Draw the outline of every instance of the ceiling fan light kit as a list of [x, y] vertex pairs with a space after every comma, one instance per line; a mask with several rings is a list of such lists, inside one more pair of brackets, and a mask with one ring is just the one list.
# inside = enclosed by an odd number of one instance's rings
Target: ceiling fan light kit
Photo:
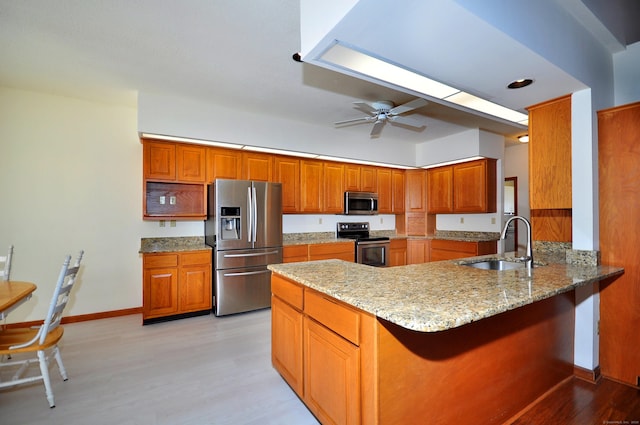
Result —
[[421, 98], [417, 98], [400, 106], [395, 106], [393, 102], [386, 100], [380, 100], [370, 103], [359, 101], [353, 102], [356, 107], [370, 115], [363, 117], [336, 122], [333, 124], [337, 126], [348, 124], [354, 124], [373, 121], [374, 125], [370, 134], [371, 137], [378, 137], [387, 121], [419, 129], [425, 128], [425, 125], [419, 121], [409, 117], [401, 116], [402, 114], [427, 105], [427, 101]]

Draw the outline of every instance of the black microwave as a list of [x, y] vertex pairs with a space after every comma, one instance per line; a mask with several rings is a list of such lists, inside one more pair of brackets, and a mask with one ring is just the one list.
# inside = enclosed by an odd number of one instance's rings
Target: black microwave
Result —
[[370, 192], [350, 192], [348, 191], [344, 193], [344, 215], [374, 215], [378, 214], [378, 194]]

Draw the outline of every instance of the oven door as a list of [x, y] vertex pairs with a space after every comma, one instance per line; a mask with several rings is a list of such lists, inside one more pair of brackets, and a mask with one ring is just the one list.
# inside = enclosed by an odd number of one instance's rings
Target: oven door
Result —
[[357, 241], [356, 246], [356, 262], [362, 264], [379, 267], [387, 267], [389, 259], [389, 251], [390, 241]]

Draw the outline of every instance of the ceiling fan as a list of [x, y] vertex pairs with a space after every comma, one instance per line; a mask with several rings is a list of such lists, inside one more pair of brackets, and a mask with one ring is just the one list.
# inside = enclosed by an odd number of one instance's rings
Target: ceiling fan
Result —
[[426, 126], [417, 120], [400, 115], [409, 111], [425, 106], [429, 103], [422, 98], [418, 98], [396, 107], [393, 102], [386, 100], [378, 101], [370, 103], [360, 101], [354, 102], [355, 107], [370, 115], [365, 117], [335, 122], [334, 125], [354, 124], [362, 122], [373, 122], [374, 125], [370, 134], [371, 137], [378, 137], [387, 121], [416, 128], [423, 128]]

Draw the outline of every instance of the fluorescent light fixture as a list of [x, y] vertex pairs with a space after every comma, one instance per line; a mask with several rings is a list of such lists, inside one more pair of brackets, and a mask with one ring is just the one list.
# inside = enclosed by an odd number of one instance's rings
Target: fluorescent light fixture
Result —
[[522, 143], [527, 143], [529, 142], [529, 138], [528, 133], [527, 135], [523, 135], [518, 137], [518, 140]]
[[449, 165], [481, 159], [485, 158], [482, 156], [473, 156], [473, 157], [458, 159], [450, 161], [434, 164], [423, 166], [420, 168], [427, 169], [432, 168]]
[[401, 86], [406, 87], [421, 93], [437, 98], [443, 98], [451, 95], [459, 91], [459, 90], [433, 80], [414, 72], [380, 59], [337, 43], [324, 52], [320, 59], [343, 67], [348, 69], [374, 78]]
[[527, 115], [472, 95], [429, 78], [414, 71], [409, 70], [385, 60], [364, 52], [354, 47], [348, 46], [336, 40], [320, 57], [319, 61], [328, 63], [376, 79], [423, 94], [513, 122], [525, 125], [528, 121]]
[[140, 137], [147, 138], [151, 138], [161, 140], [180, 142], [189, 143], [212, 146], [217, 147], [222, 147], [232, 149], [242, 149], [243, 145], [221, 142], [212, 141], [208, 140], [197, 139], [182, 137], [157, 134], [147, 133], [141, 133]]
[[292, 156], [301, 157], [312, 158], [316, 158], [319, 154], [314, 154], [299, 152], [292, 151], [280, 149], [252, 146], [246, 145], [242, 147], [243, 150], [259, 152], [275, 154]]
[[449, 102], [454, 103], [467, 108], [472, 109], [516, 123], [528, 119], [527, 115], [510, 109], [462, 91], [445, 98], [443, 99]]

